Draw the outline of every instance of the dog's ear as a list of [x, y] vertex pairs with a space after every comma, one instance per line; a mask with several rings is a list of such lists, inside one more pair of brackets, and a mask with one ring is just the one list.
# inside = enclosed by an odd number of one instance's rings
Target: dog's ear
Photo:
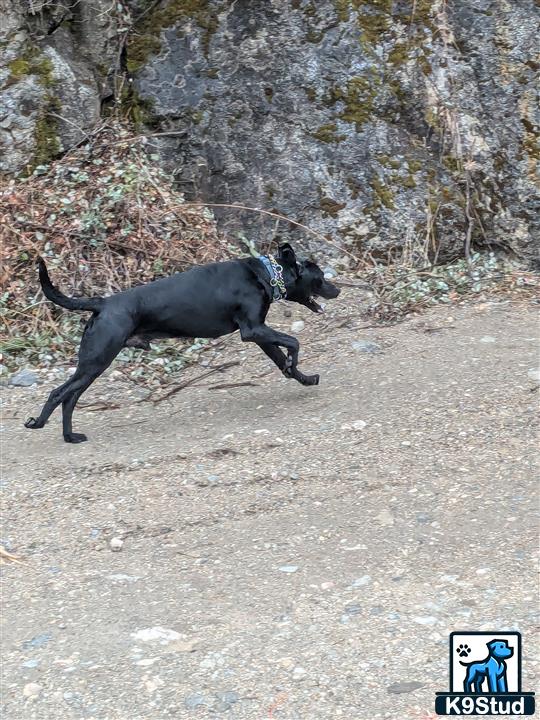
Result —
[[296, 258], [295, 253], [292, 247], [287, 243], [283, 243], [278, 248], [278, 258], [286, 264], [292, 267], [296, 267]]

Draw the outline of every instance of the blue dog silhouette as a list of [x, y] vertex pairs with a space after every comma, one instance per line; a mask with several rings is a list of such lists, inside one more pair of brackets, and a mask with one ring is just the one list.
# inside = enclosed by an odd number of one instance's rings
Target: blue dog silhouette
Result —
[[496, 693], [507, 692], [507, 681], [506, 677], [507, 669], [505, 659], [512, 657], [514, 649], [508, 646], [507, 640], [495, 639], [486, 644], [490, 655], [484, 660], [467, 663], [460, 660], [460, 664], [467, 667], [466, 676], [463, 683], [464, 688], [464, 692], [478, 694], [482, 693], [482, 686], [486, 678], [488, 683], [488, 693]]

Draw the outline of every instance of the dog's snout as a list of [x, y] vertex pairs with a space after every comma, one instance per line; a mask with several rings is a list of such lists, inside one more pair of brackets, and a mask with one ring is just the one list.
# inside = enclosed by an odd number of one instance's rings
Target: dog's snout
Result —
[[327, 298], [332, 298], [332, 299], [337, 297], [341, 291], [340, 289], [331, 283], [328, 283], [327, 291], [328, 293]]
[[341, 291], [340, 289], [331, 283], [326, 282], [324, 288], [324, 292], [323, 296], [327, 299], [333, 299], [338, 297]]

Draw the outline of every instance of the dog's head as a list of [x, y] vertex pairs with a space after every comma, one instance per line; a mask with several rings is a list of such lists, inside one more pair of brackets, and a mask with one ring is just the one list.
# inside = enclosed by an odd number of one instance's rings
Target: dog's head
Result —
[[513, 648], [509, 647], [507, 641], [503, 640], [495, 639], [488, 643], [488, 647], [492, 656], [497, 659], [505, 659], [513, 656]]
[[323, 272], [317, 264], [307, 260], [299, 261], [290, 245], [286, 243], [279, 246], [277, 255], [277, 259], [284, 269], [284, 277], [287, 290], [287, 300], [293, 301], [308, 307], [312, 312], [322, 313], [323, 309], [315, 300], [316, 296], [326, 299], [336, 298], [340, 293], [340, 289], [326, 279]]

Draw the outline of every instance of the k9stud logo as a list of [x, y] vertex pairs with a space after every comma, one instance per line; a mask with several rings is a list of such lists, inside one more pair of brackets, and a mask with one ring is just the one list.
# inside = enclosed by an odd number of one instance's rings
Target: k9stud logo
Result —
[[440, 715], [490, 715], [494, 716], [503, 715], [523, 716], [534, 714], [535, 708], [534, 692], [521, 692], [521, 633], [512, 631], [490, 632], [453, 632], [450, 636], [450, 693], [437, 693], [436, 704], [436, 712]]

